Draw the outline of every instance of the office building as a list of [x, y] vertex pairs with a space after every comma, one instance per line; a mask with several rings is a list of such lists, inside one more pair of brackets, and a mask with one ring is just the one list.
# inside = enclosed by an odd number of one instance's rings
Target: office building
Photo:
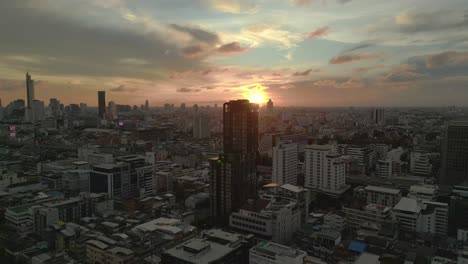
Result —
[[446, 185], [468, 185], [468, 120], [466, 121], [453, 121], [449, 123], [445, 133], [442, 145], [442, 166], [440, 183]]
[[454, 236], [456, 235], [459, 229], [468, 229], [468, 221], [465, 220], [468, 219], [468, 186], [453, 186], [450, 198], [449, 219], [449, 235]]
[[430, 154], [417, 151], [411, 153], [410, 160], [410, 170], [414, 175], [419, 176], [427, 177], [431, 175], [432, 171], [432, 165], [430, 162]]
[[161, 258], [161, 264], [205, 264], [242, 263], [249, 263], [249, 249], [254, 246], [252, 235], [244, 235], [233, 233], [218, 229], [211, 229], [201, 233], [200, 237], [193, 238], [163, 252]]
[[105, 91], [98, 91], [98, 114], [99, 118], [103, 119], [105, 118], [106, 108], [106, 104]]
[[256, 154], [258, 146], [258, 104], [252, 104], [247, 100], [229, 101], [223, 105], [223, 136], [224, 152], [217, 158], [210, 160], [211, 169], [210, 174], [210, 181], [211, 209], [212, 219], [215, 224], [227, 225], [230, 213], [236, 211], [249, 199], [255, 199], [257, 195]]
[[249, 260], [249, 264], [282, 264], [286, 263], [291, 264], [303, 264], [307, 254], [305, 251], [300, 250], [289, 247], [271, 242], [261, 242], [254, 247], [250, 249]]
[[147, 99], [145, 102], [145, 111], [149, 111], [149, 102]]
[[333, 147], [330, 145], [308, 145], [305, 149], [305, 160], [304, 162], [306, 167], [305, 178], [305, 187], [317, 190], [324, 192], [338, 195], [341, 194], [349, 188], [345, 183], [345, 163], [340, 154], [333, 151]]
[[297, 144], [279, 144], [273, 148], [273, 160], [272, 181], [279, 185], [288, 184], [297, 185], [298, 167], [298, 148]]
[[202, 139], [211, 137], [210, 136], [210, 120], [209, 116], [205, 113], [199, 113], [194, 116], [193, 133], [193, 137], [197, 139]]

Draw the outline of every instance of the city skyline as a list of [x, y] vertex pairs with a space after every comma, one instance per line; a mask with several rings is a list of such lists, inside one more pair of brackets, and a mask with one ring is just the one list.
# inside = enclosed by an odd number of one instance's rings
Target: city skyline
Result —
[[35, 80], [35, 98], [46, 102], [51, 98], [57, 98], [66, 104], [83, 102], [97, 107], [96, 93], [101, 90], [106, 91], [108, 100], [122, 104], [139, 105], [149, 100], [152, 106], [168, 103], [186, 103], [219, 104], [232, 99], [245, 98], [263, 105], [271, 98], [276, 104], [284, 106], [466, 106], [468, 79], [464, 74], [468, 68], [468, 39], [463, 37], [468, 25], [464, 1], [396, 1], [376, 3], [372, 1], [251, 0], [143, 1], [108, 0], [104, 1], [62, 1], [58, 3], [43, 0], [39, 1], [5, 1], [0, 4], [0, 26], [5, 36], [0, 44], [0, 67], [3, 73], [0, 79], [0, 97], [5, 104], [19, 98], [26, 99], [24, 75], [28, 70]]

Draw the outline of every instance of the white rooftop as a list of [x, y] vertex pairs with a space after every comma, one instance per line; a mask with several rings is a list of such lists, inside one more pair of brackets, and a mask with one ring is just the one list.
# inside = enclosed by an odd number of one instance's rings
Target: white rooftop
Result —
[[421, 207], [418, 203], [416, 199], [409, 198], [405, 197], [404, 197], [398, 202], [399, 203], [395, 205], [394, 210], [404, 211], [414, 213], [418, 213], [421, 211]]
[[366, 186], [365, 189], [367, 191], [375, 192], [379, 192], [384, 193], [391, 194], [395, 195], [400, 193], [400, 190], [396, 189], [389, 188], [378, 186], [374, 186], [368, 185], [370, 186]]
[[302, 192], [304, 189], [298, 186], [293, 185], [289, 184], [286, 184], [279, 186], [283, 189], [289, 190], [289, 191], [297, 193]]

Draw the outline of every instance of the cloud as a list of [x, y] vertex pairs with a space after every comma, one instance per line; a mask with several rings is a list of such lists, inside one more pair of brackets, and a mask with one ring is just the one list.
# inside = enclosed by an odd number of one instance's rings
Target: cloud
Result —
[[431, 12], [418, 12], [406, 10], [396, 15], [394, 19], [395, 23], [400, 31], [407, 33], [413, 33], [429, 31], [451, 30], [462, 29], [466, 29], [468, 26], [468, 17], [464, 11], [452, 10], [443, 10]]
[[248, 42], [252, 43], [252, 46], [256, 46], [264, 42], [276, 44], [280, 45], [280, 48], [285, 49], [290, 49], [296, 47], [298, 42], [302, 41], [304, 37], [302, 34], [298, 34], [286, 28], [282, 25], [276, 22], [272, 21], [273, 22], [263, 22], [252, 24], [241, 30], [241, 37], [248, 41]]
[[344, 51], [345, 53], [350, 52], [352, 52], [358, 50], [363, 49], [374, 46], [374, 44], [370, 43], [362, 43], [360, 44], [359, 44]]
[[[117, 20], [123, 14], [119, 11], [97, 8], [86, 1], [67, 2], [55, 3], [44, 1], [40, 4], [35, 1], [26, 0], [21, 2], [1, 1], [0, 6], [0, 32], [2, 32], [2, 41], [0, 41], [0, 57], [10, 56], [11, 62], [8, 69], [22, 72], [28, 68], [35, 72], [48, 75], [110, 76], [120, 76], [158, 78], [161, 72], [173, 70], [194, 69], [202, 67], [203, 63], [198, 60], [189, 60], [179, 53], [166, 51], [177, 49], [178, 45], [188, 45], [194, 41], [186, 34], [166, 25], [155, 26], [153, 21], [146, 19], [147, 24], [143, 25], [134, 23], [127, 20]], [[120, 22], [112, 26], [106, 25], [94, 19], [93, 14], [100, 14], [107, 18], [110, 17]], [[143, 64], [144, 59], [145, 70], [128, 66], [132, 64]], [[80, 16], [76, 16], [68, 10], [74, 9], [82, 11]], [[34, 44], [30, 43], [34, 38]]]
[[211, 32], [205, 30], [197, 27], [185, 26], [180, 25], [176, 24], [171, 24], [170, 26], [174, 29], [188, 34], [193, 38], [196, 40], [209, 44], [215, 44], [220, 42], [220, 38], [219, 38], [218, 34]]
[[306, 6], [310, 5], [313, 1], [314, 0], [289, 0], [292, 5], [300, 7]]
[[442, 53], [426, 55], [425, 59], [426, 65], [426, 67], [431, 68], [436, 68], [450, 66], [456, 66], [461, 65], [468, 64], [468, 53], [464, 53], [453, 51], [447, 51]]
[[300, 72], [296, 72], [291, 75], [296, 77], [299, 76], [306, 76], [310, 75], [310, 74], [312, 71], [312, 69], [307, 69], [307, 70]]
[[248, 47], [242, 47], [239, 42], [230, 42], [232, 43], [224, 44], [222, 45], [217, 48], [216, 48], [215, 52], [219, 54], [236, 54], [243, 53], [251, 49]]
[[182, 51], [183, 55], [189, 58], [193, 58], [202, 56], [206, 54], [207, 52], [205, 48], [202, 45], [198, 44], [199, 45], [194, 45], [183, 48]]
[[124, 64], [132, 66], [140, 66], [149, 64], [149, 62], [143, 59], [133, 58], [126, 58], [118, 60], [118, 63]]
[[127, 87], [124, 85], [119, 85], [118, 87], [112, 88], [109, 90], [112, 92], [116, 92], [120, 93], [121, 92], [128, 93], [135, 92], [139, 90], [138, 88], [131, 88]]
[[211, 8], [217, 11], [226, 13], [239, 14], [253, 14], [257, 12], [258, 11], [258, 7], [255, 1], [256, 0], [207, 0]]
[[16, 80], [0, 80], [0, 91], [7, 92], [16, 91], [14, 90], [19, 90], [24, 87], [24, 83]]
[[197, 89], [189, 88], [183, 87], [185, 88], [181, 88], [177, 89], [177, 92], [184, 93], [199, 92], [201, 91], [201, 89]]
[[367, 60], [372, 60], [381, 58], [385, 55], [382, 53], [372, 53], [368, 54], [346, 54], [337, 56], [330, 59], [329, 63], [332, 64], [338, 64], [351, 63], [356, 61]]
[[329, 27], [328, 26], [324, 26], [324, 27], [319, 28], [311, 32], [310, 32], [306, 35], [306, 39], [312, 39], [321, 38], [327, 36], [329, 31]]
[[345, 4], [352, 1], [353, 0], [337, 0], [337, 2], [341, 4]]

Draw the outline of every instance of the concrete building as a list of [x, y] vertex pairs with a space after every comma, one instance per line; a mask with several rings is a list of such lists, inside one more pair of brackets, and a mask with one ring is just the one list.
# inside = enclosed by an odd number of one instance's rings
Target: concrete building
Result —
[[334, 152], [332, 145], [309, 145], [305, 147], [305, 160], [304, 162], [306, 167], [305, 178], [305, 187], [337, 195], [341, 194], [349, 188], [345, 183], [345, 163], [340, 154]]
[[230, 217], [229, 225], [231, 227], [244, 232], [251, 233], [263, 239], [267, 239], [277, 243], [287, 243], [291, 241], [295, 232], [301, 227], [301, 212], [298, 208], [296, 202], [286, 199], [274, 198], [271, 200], [260, 199], [253, 201], [254, 200], [248, 202], [237, 212], [233, 212]]
[[273, 148], [273, 168], [272, 181], [280, 185], [287, 184], [297, 185], [298, 167], [298, 148], [297, 144], [280, 144]]
[[393, 209], [393, 219], [398, 222], [402, 230], [417, 232], [445, 235], [447, 234], [448, 222], [448, 204], [444, 203], [433, 202], [425, 201], [419, 202], [415, 199], [403, 197], [400, 201]]
[[391, 220], [392, 214], [391, 216], [392, 208], [386, 206], [374, 204], [369, 204], [360, 209], [348, 207], [343, 207], [343, 211], [348, 219], [348, 225], [353, 228], [358, 228], [361, 224], [365, 222], [374, 223], [381, 225], [385, 222]]
[[211, 133], [210, 120], [210, 118], [208, 114], [204, 113], [199, 113], [194, 116], [193, 131], [193, 137], [196, 139], [200, 139], [209, 138]]
[[376, 172], [378, 177], [387, 178], [391, 178], [393, 175], [393, 164], [392, 160], [388, 159], [384, 159], [386, 160], [378, 160], [376, 166]]
[[372, 112], [372, 120], [375, 125], [385, 125], [385, 110], [382, 108], [374, 108]]
[[299, 250], [279, 244], [271, 242], [262, 242], [250, 249], [249, 259], [249, 263], [252, 264], [304, 264], [304, 259], [307, 255], [306, 251]]
[[211, 264], [234, 263], [249, 263], [249, 250], [253, 245], [253, 235], [242, 235], [225, 231], [218, 229], [211, 229], [201, 233], [201, 237], [193, 238], [163, 252], [161, 258], [161, 264]]
[[124, 264], [131, 263], [134, 258], [134, 253], [132, 250], [118, 246], [110, 245], [106, 243], [101, 240], [95, 239], [91, 239], [86, 242], [86, 262], [90, 264], [103, 264], [101, 263], [110, 264]]
[[402, 196], [401, 190], [389, 188], [377, 186], [372, 186], [370, 185], [365, 187], [361, 186], [354, 188], [354, 198], [358, 199], [367, 204], [376, 204], [385, 206], [393, 208], [400, 200]]
[[426, 153], [418, 152], [412, 152], [410, 158], [410, 170], [414, 175], [427, 177], [431, 175], [432, 171], [432, 165], [430, 162], [430, 154]]
[[446, 185], [466, 185], [468, 182], [468, 121], [453, 121], [449, 123], [445, 133], [442, 145], [442, 163], [440, 183]]
[[438, 186], [432, 185], [414, 185], [410, 187], [407, 197], [422, 201], [436, 201], [438, 196]]

